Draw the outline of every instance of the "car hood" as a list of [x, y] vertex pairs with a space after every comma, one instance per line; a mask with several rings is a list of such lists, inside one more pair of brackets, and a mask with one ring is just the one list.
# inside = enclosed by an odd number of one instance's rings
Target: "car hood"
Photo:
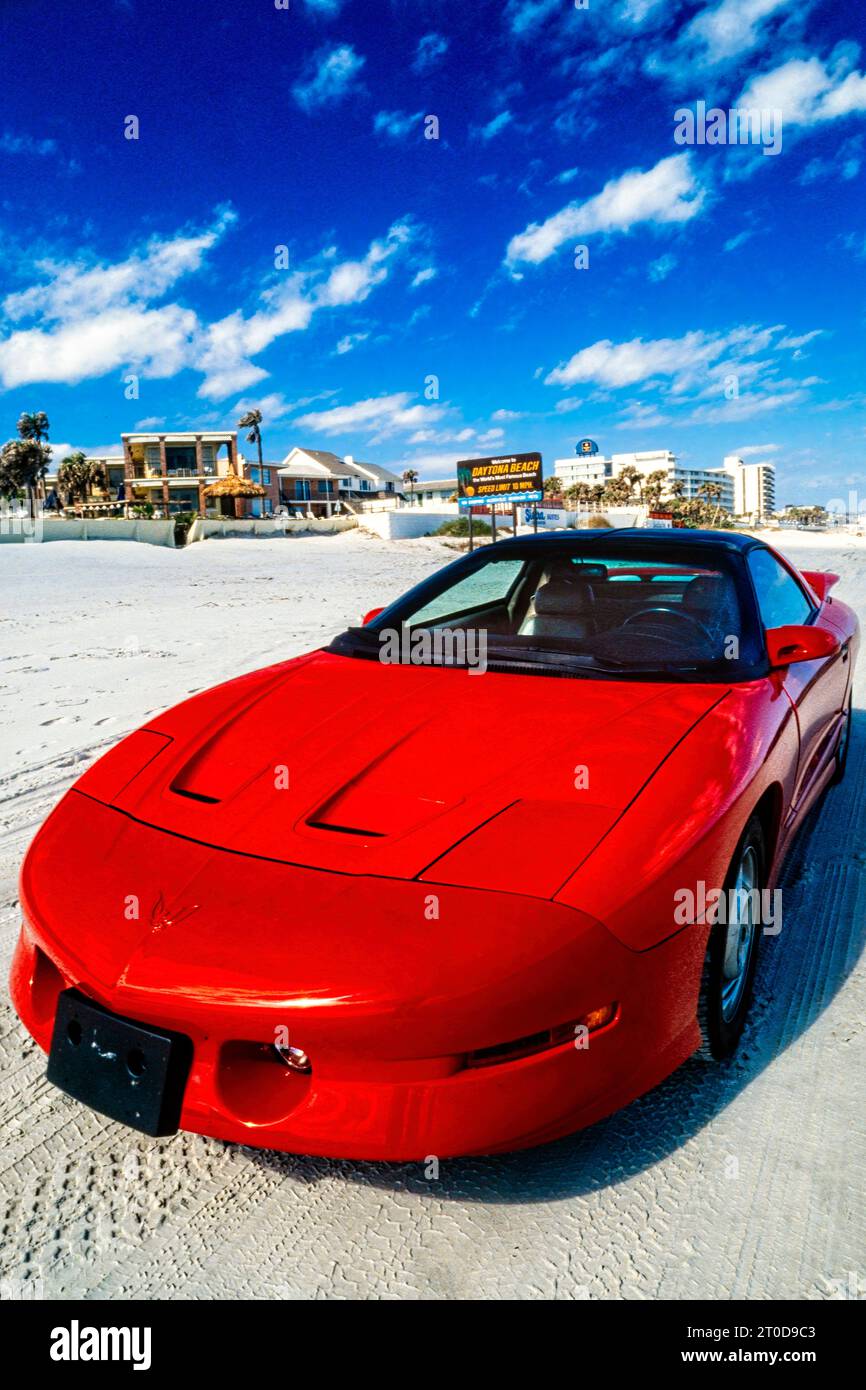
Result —
[[228, 851], [334, 872], [466, 884], [550, 897], [615, 822], [676, 744], [726, 694], [727, 686], [565, 678], [384, 664], [323, 651], [246, 676], [191, 698], [129, 737], [81, 778], [76, 789], [149, 826]]

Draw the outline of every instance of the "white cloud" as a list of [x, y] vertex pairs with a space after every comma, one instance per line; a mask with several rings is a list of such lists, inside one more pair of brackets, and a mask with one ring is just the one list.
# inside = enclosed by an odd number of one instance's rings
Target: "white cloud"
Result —
[[680, 46], [694, 46], [699, 60], [709, 65], [716, 65], [752, 50], [762, 39], [765, 22], [780, 11], [793, 7], [794, 0], [722, 0], [717, 6], [700, 11], [683, 30], [679, 42]]
[[12, 322], [38, 315], [44, 322], [66, 322], [122, 305], [145, 302], [160, 297], [183, 276], [201, 270], [207, 251], [211, 250], [237, 219], [231, 209], [220, 209], [209, 229], [197, 234], [179, 234], [172, 238], [152, 237], [142, 250], [113, 265], [88, 263], [82, 259], [62, 264], [48, 259], [37, 262], [35, 268], [46, 279], [26, 290], [8, 295], [3, 302], [3, 310]]
[[792, 59], [769, 72], [754, 77], [739, 97], [737, 107], [781, 111], [783, 126], [810, 126], [866, 110], [866, 74], [850, 70], [851, 60], [849, 51], [831, 68], [815, 56], [805, 59]]
[[385, 238], [375, 240], [361, 260], [336, 263], [322, 281], [317, 270], [302, 270], [274, 285], [262, 295], [263, 307], [247, 320], [237, 311], [209, 327], [197, 364], [207, 375], [198, 392], [199, 397], [219, 399], [236, 390], [242, 390], [268, 374], [248, 360], [279, 337], [306, 328], [320, 309], [351, 306], [364, 302], [375, 287], [384, 282], [390, 271], [390, 263], [411, 241], [414, 229], [408, 220], [394, 223]]
[[583, 403], [582, 399], [571, 397], [564, 397], [556, 403], [555, 410], [556, 414], [565, 414], [572, 413], [581, 407]]
[[365, 57], [356, 53], [352, 46], [344, 44], [333, 48], [322, 48], [310, 57], [305, 66], [303, 76], [294, 84], [292, 91], [296, 101], [305, 111], [310, 112], [341, 101], [358, 86], [358, 76], [366, 61]]
[[509, 0], [506, 9], [506, 17], [512, 32], [519, 37], [527, 37], [552, 14], [561, 9], [561, 0]]
[[617, 344], [608, 339], [601, 340], [579, 351], [548, 374], [546, 384], [567, 386], [582, 382], [593, 382], [601, 386], [617, 389], [660, 377], [672, 379], [674, 392], [681, 392], [696, 383], [712, 364], [720, 364], [723, 358], [743, 359], [765, 350], [779, 329], [778, 325], [768, 328], [749, 326], [739, 327], [726, 334], [709, 334], [699, 329], [679, 337], [645, 341], [640, 338]]
[[735, 455], [745, 458], [756, 455], [761, 455], [778, 452], [781, 446], [777, 443], [770, 443], [768, 444], [743, 446], [730, 451]]
[[694, 175], [689, 154], [670, 155], [647, 171], [633, 170], [609, 181], [599, 194], [582, 203], [572, 203], [540, 224], [534, 223], [512, 239], [507, 249], [507, 264], [513, 268], [522, 263], [539, 264], [548, 258], [564, 243], [574, 237], [607, 232], [624, 232], [641, 223], [665, 224], [686, 222], [700, 212], [706, 194]]
[[338, 342], [335, 349], [336, 355], [344, 355], [350, 352], [361, 343], [367, 340], [370, 336], [368, 332], [357, 332], [344, 335]]
[[375, 430], [380, 438], [399, 431], [416, 429], [429, 422], [434, 422], [444, 415], [446, 407], [411, 404], [413, 397], [408, 391], [360, 400], [350, 405], [333, 407], [328, 410], [301, 415], [295, 422], [297, 426], [328, 435], [338, 435], [363, 430]]
[[418, 271], [411, 282], [410, 288], [415, 289], [431, 281], [436, 277], [438, 272], [435, 267], [427, 267]]
[[291, 413], [295, 407], [296, 403], [286, 401], [285, 396], [281, 393], [274, 392], [258, 397], [247, 397], [239, 399], [233, 408], [228, 414], [228, 418], [236, 420], [252, 409], [259, 409], [262, 413], [264, 423], [282, 418]]
[[57, 142], [50, 138], [37, 139], [27, 134], [18, 134], [7, 130], [0, 133], [0, 152], [13, 155], [22, 154], [29, 156], [46, 157], [56, 154], [58, 149]]
[[502, 408], [494, 411], [491, 415], [491, 420], [501, 422], [508, 422], [523, 418], [523, 412]]
[[670, 423], [670, 417], [663, 414], [657, 407], [638, 401], [629, 403], [617, 413], [620, 417], [614, 427], [619, 430], [657, 428]]
[[728, 400], [712, 405], [701, 405], [694, 409], [688, 418], [689, 423], [700, 424], [722, 424], [748, 419], [799, 403], [805, 398], [807, 393], [804, 389], [799, 388], [789, 391], [742, 395], [736, 399]]
[[306, 329], [319, 311], [360, 304], [388, 277], [393, 261], [413, 239], [413, 226], [406, 220], [394, 224], [384, 238], [373, 241], [362, 259], [339, 262], [332, 254], [270, 284], [260, 295], [259, 307], [247, 318], [239, 308], [213, 323], [202, 323], [194, 311], [176, 303], [157, 304], [182, 277], [203, 269], [207, 253], [234, 222], [234, 213], [222, 209], [206, 231], [153, 239], [113, 266], [81, 256], [63, 262], [42, 260], [35, 265], [39, 278], [33, 286], [6, 296], [3, 307], [9, 333], [0, 332], [0, 383], [9, 388], [36, 381], [74, 383], [124, 368], [157, 379], [191, 368], [205, 374], [198, 395], [215, 401], [251, 386], [268, 375], [252, 358], [281, 336]]
[[812, 184], [824, 178], [841, 178], [847, 181], [857, 178], [860, 172], [863, 156], [864, 140], [862, 134], [858, 134], [845, 141], [835, 150], [830, 158], [814, 157], [805, 165], [798, 179], [799, 183], [804, 186]]
[[423, 118], [423, 112], [417, 112], [412, 114], [401, 111], [387, 111], [383, 110], [378, 112], [374, 118], [373, 126], [376, 134], [383, 134], [392, 139], [398, 140], [406, 137]]
[[778, 342], [776, 346], [780, 349], [793, 349], [798, 350], [824, 333], [824, 329], [817, 329], [798, 336], [788, 336]]
[[478, 128], [476, 132], [481, 139], [488, 141], [502, 132], [514, 119], [510, 110], [505, 109], [492, 118], [487, 124], [482, 127]]
[[161, 378], [173, 375], [187, 365], [197, 326], [196, 314], [175, 304], [155, 310], [134, 305], [105, 311], [93, 317], [66, 324], [49, 331], [39, 329], [19, 330], [0, 343], [0, 379], [7, 388], [38, 381], [73, 384], [127, 366], [147, 376]]
[[415, 57], [412, 66], [414, 71], [419, 73], [428, 71], [437, 64], [443, 58], [449, 47], [448, 39], [444, 36], [435, 32], [431, 32], [422, 36], [418, 44]]
[[723, 251], [727, 253], [733, 252], [743, 245], [756, 234], [754, 229], [747, 228], [724, 241]]
[[649, 278], [656, 283], [664, 281], [672, 272], [675, 268], [677, 264], [677, 258], [670, 253], [666, 253], [650, 263], [648, 269]]

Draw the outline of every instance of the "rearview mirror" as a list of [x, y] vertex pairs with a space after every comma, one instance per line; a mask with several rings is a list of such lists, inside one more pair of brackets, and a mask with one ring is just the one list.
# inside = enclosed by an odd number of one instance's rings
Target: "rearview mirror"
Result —
[[804, 570], [800, 572], [822, 603], [827, 597], [834, 585], [839, 582], [840, 576], [834, 572], [824, 571], [810, 571]]
[[835, 655], [840, 649], [840, 639], [825, 629], [810, 625], [787, 625], [765, 631], [766, 646], [771, 666], [775, 669], [806, 661], [822, 659]]

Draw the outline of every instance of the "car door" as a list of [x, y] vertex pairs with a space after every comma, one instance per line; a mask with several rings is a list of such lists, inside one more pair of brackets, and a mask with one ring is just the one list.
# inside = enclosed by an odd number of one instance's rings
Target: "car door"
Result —
[[[840, 651], [830, 657], [792, 664], [784, 673], [783, 686], [795, 708], [799, 725], [800, 748], [792, 803], [794, 810], [802, 803], [831, 756], [847, 687], [847, 652]], [[747, 559], [764, 627], [768, 629], [791, 624], [816, 624], [839, 636], [827, 619], [824, 605], [818, 608], [801, 583], [773, 552], [762, 546], [748, 552]]]

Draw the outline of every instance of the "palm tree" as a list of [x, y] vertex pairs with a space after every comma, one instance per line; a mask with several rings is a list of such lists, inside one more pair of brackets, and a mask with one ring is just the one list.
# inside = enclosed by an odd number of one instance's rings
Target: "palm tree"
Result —
[[50, 427], [49, 421], [45, 412], [40, 411], [31, 413], [23, 412], [20, 416], [16, 426], [21, 439], [35, 441], [38, 445], [48, 438]]
[[578, 482], [565, 490], [563, 498], [577, 509], [581, 509], [588, 504], [590, 500], [591, 490], [589, 486], [586, 482]]
[[712, 482], [702, 484], [697, 491], [704, 498], [709, 512], [710, 504], [715, 503], [715, 508], [710, 525], [714, 527], [718, 525], [721, 512], [721, 500], [723, 491], [720, 483]]
[[544, 482], [543, 487], [543, 492], [546, 497], [553, 495], [560, 495], [562, 492], [562, 482], [556, 475], [548, 477]]
[[589, 500], [590, 506], [596, 510], [600, 509], [605, 499], [605, 484], [597, 483], [589, 487]]
[[38, 441], [22, 437], [7, 442], [0, 451], [0, 489], [6, 496], [13, 496], [23, 489], [28, 503], [28, 513], [32, 519], [36, 515], [35, 499], [48, 467], [52, 449]]
[[262, 412], [254, 407], [243, 414], [237, 423], [238, 429], [248, 429], [247, 440], [256, 444], [257, 448], [260, 473], [259, 482], [263, 481], [261, 471], [263, 464], [262, 439], [261, 431]]
[[[255, 443], [257, 447], [259, 471], [258, 482], [264, 485], [263, 454], [261, 426], [263, 417], [260, 409], [252, 408], [245, 412], [237, 422], [238, 429], [248, 429], [247, 440]], [[265, 516], [265, 498], [262, 498], [262, 515]]]
[[627, 465], [619, 471], [618, 478], [627, 489], [625, 497], [626, 502], [630, 501], [636, 489], [639, 499], [642, 500], [644, 476], [634, 465]]
[[68, 496], [71, 502], [78, 500], [86, 502], [95, 488], [106, 490], [108, 483], [106, 468], [99, 460], [91, 460], [81, 451], [74, 451], [65, 458], [58, 471], [58, 485]]
[[667, 484], [667, 471], [662, 469], [653, 471], [645, 479], [643, 491], [644, 500], [652, 511], [658, 509]]
[[88, 461], [83, 451], [75, 451], [66, 456], [58, 470], [57, 481], [59, 487], [72, 503], [79, 499], [84, 500], [87, 494]]
[[[17, 428], [19, 436], [22, 440], [29, 441], [41, 446], [44, 440], [48, 439], [50, 425], [47, 415], [43, 410], [34, 412], [22, 412], [17, 423]], [[42, 492], [42, 481], [45, 469], [35, 483], [35, 497]]]
[[612, 506], [622, 506], [628, 503], [632, 494], [632, 481], [626, 474], [628, 470], [624, 469], [618, 475], [607, 480], [603, 487], [603, 500]]
[[410, 506], [414, 506], [414, 501], [415, 491], [414, 493], [415, 484], [418, 480], [418, 474], [416, 470], [408, 469], [402, 473], [402, 481], [409, 485], [410, 493]]

